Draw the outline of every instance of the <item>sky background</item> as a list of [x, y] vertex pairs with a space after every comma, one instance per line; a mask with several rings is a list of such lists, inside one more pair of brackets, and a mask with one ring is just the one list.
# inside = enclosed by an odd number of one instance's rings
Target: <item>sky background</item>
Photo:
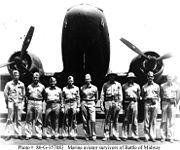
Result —
[[[127, 72], [129, 67], [130, 62], [137, 54], [124, 45], [119, 39], [122, 37], [128, 40], [138, 47], [141, 51], [149, 51], [147, 50], [155, 51], [162, 55], [168, 52], [172, 53], [174, 57], [164, 61], [165, 65], [165, 73], [173, 73], [180, 77], [180, 70], [178, 66], [180, 63], [179, 55], [180, 45], [180, 25], [179, 16], [180, 12], [178, 0], [104, 0], [5, 0], [0, 2], [0, 64], [6, 62], [14, 51], [20, 50], [26, 33], [31, 25], [35, 27], [34, 34], [29, 47], [28, 51], [38, 56], [42, 61], [45, 72], [59, 72], [63, 70], [63, 67], [61, 55], [61, 34], [64, 17], [68, 8], [81, 3], [87, 3], [101, 8], [104, 12], [109, 30], [110, 38], [111, 53], [110, 68], [115, 72]], [[0, 69], [0, 74], [8, 72], [6, 67]]]

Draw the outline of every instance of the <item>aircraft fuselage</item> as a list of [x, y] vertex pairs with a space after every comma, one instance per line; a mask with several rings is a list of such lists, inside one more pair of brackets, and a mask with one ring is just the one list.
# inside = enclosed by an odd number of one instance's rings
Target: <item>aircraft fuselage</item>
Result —
[[84, 82], [84, 76], [86, 73], [90, 73], [92, 77], [93, 82], [99, 87], [101, 87], [103, 83], [103, 80], [107, 72], [109, 67], [110, 55], [110, 49], [109, 34], [107, 25], [105, 17], [102, 10], [99, 9], [90, 5], [81, 4], [70, 8], [67, 12], [64, 20], [62, 35], [62, 56], [64, 68], [63, 72], [65, 73], [65, 77], [71, 75], [75, 77], [75, 81], [78, 86], [82, 85]]

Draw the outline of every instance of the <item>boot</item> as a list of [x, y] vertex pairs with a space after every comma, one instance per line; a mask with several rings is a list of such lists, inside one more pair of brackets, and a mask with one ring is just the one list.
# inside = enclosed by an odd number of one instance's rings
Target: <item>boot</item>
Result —
[[45, 128], [44, 129], [44, 134], [46, 139], [51, 138], [51, 135], [49, 133], [49, 128], [47, 127]]

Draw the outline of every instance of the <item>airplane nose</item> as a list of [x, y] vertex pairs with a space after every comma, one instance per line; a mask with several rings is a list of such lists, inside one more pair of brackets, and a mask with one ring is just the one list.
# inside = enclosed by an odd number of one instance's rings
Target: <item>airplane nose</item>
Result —
[[62, 35], [62, 57], [63, 61], [64, 69], [63, 71], [67, 74], [72, 74], [75, 78], [75, 82], [80, 85], [84, 83], [84, 75], [87, 73], [91, 74], [92, 78], [92, 82], [94, 81], [100, 87], [102, 80], [105, 76], [109, 67], [110, 55], [110, 49], [109, 34], [107, 25], [105, 17], [102, 11], [94, 6], [82, 4], [82, 5], [75, 6], [68, 10], [64, 20]]

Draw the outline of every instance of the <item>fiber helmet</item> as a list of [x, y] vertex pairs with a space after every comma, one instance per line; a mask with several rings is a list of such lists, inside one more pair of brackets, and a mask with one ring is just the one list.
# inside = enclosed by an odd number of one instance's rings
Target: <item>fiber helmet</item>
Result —
[[107, 72], [109, 73], [106, 74], [106, 77], [113, 76], [117, 77], [116, 76], [118, 75], [111, 70]]

